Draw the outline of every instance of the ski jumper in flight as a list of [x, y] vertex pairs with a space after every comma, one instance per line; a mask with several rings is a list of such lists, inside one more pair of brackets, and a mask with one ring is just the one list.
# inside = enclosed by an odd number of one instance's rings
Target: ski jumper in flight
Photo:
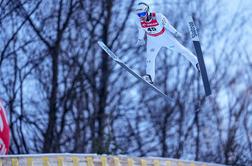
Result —
[[155, 77], [155, 60], [158, 53], [161, 48], [164, 47], [172, 49], [178, 53], [182, 54], [186, 59], [190, 61], [195, 68], [199, 71], [198, 61], [195, 55], [177, 41], [175, 37], [180, 37], [182, 36], [169, 22], [165, 16], [160, 13], [149, 12], [149, 7], [146, 3], [140, 2], [137, 6], [136, 12], [140, 20], [137, 23], [139, 32], [138, 33], [138, 38], [137, 45], [145, 45], [145, 34], [147, 34], [147, 45], [146, 68], [146, 74], [142, 77], [149, 83], [153, 84]]

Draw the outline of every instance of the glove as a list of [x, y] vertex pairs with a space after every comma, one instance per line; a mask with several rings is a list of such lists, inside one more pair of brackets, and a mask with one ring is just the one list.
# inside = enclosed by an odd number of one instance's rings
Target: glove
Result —
[[184, 36], [179, 32], [175, 32], [174, 36], [177, 38], [182, 38]]
[[141, 46], [145, 44], [145, 40], [143, 39], [138, 39], [136, 44], [137, 46]]

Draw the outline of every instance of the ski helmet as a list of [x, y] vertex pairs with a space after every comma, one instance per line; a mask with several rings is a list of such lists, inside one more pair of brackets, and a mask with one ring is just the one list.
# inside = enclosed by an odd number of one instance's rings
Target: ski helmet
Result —
[[136, 12], [139, 17], [144, 17], [148, 15], [149, 11], [149, 5], [143, 2], [141, 2], [137, 4]]

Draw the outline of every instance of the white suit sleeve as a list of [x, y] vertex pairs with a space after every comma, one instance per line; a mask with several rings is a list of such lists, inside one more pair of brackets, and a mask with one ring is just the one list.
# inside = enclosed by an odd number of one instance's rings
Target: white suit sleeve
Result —
[[163, 25], [164, 25], [165, 29], [169, 31], [173, 34], [177, 33], [177, 30], [172, 26], [168, 20], [164, 15], [159, 13], [159, 16]]
[[141, 29], [141, 25], [137, 24], [138, 30], [138, 39], [139, 39], [143, 40], [145, 36], [145, 31], [142, 27]]

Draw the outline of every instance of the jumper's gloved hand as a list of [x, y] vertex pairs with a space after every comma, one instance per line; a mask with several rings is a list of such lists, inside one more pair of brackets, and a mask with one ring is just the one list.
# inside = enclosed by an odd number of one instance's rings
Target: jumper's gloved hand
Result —
[[174, 35], [176, 38], [182, 38], [184, 36], [179, 32], [175, 32]]
[[145, 40], [143, 39], [138, 39], [136, 44], [137, 46], [141, 46], [145, 44]]

